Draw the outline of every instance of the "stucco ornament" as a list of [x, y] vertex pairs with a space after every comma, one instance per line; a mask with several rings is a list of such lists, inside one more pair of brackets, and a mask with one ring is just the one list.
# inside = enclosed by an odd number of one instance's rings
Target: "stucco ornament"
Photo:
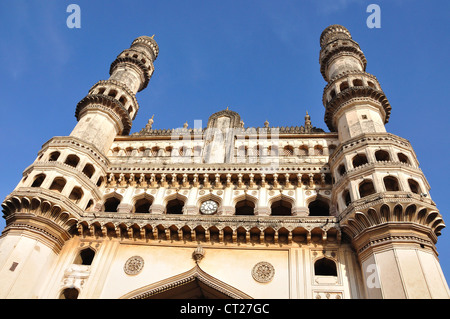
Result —
[[144, 261], [142, 257], [138, 256], [132, 256], [134, 257], [130, 257], [126, 262], [124, 266], [124, 272], [129, 275], [136, 275], [141, 272], [144, 266]]
[[275, 272], [273, 265], [267, 262], [259, 262], [253, 267], [252, 271], [252, 275], [255, 281], [262, 283], [267, 283], [271, 281], [273, 279]]

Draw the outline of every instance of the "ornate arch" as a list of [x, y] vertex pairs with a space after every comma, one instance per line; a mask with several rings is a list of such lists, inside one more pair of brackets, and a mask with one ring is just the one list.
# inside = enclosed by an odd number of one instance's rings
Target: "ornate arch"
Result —
[[160, 281], [137, 289], [122, 296], [120, 299], [150, 299], [163, 297], [166, 298], [177, 298], [176, 289], [181, 288], [184, 286], [196, 284], [206, 288], [208, 297], [217, 298], [242, 299], [252, 299], [252, 297], [237, 289], [204, 272], [197, 264], [195, 267], [188, 271]]

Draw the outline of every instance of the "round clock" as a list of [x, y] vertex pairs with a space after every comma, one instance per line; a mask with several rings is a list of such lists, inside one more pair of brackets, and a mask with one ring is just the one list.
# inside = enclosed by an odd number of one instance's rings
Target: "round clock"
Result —
[[201, 213], [210, 215], [216, 213], [218, 206], [218, 205], [215, 201], [209, 200], [207, 200], [201, 204], [200, 209]]

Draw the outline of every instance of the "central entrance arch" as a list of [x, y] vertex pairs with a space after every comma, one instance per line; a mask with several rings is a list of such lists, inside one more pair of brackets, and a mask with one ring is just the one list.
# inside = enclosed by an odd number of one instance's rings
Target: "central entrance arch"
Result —
[[252, 297], [233, 287], [204, 272], [197, 264], [194, 268], [186, 272], [140, 288], [133, 291], [121, 297], [120, 299], [252, 299]]

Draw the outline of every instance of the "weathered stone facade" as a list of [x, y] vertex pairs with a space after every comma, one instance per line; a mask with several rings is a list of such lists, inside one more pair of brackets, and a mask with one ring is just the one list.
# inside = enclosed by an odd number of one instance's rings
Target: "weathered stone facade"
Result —
[[361, 49], [344, 26], [334, 25], [324, 29], [320, 39], [320, 71], [328, 83], [324, 90], [325, 122], [331, 132], [313, 127], [308, 113], [301, 127], [271, 127], [268, 121], [258, 128], [246, 127], [239, 114], [227, 108], [210, 116], [206, 127], [196, 124], [177, 129], [157, 130], [152, 128], [154, 117], [137, 133], [129, 134], [139, 106], [135, 95], [149, 84], [159, 50], [153, 37], [138, 37], [110, 66], [110, 79], [96, 83], [76, 107], [77, 124], [70, 136], [53, 138], [42, 146], [37, 158], [24, 172], [22, 180], [2, 204], [7, 225], [0, 239], [0, 298], [346, 298], [449, 298], [449, 290], [438, 261], [435, 243], [445, 223], [429, 194], [429, 186], [419, 166], [415, 153], [408, 141], [387, 132], [384, 125], [389, 119], [391, 107], [376, 78], [365, 72], [367, 62]]

